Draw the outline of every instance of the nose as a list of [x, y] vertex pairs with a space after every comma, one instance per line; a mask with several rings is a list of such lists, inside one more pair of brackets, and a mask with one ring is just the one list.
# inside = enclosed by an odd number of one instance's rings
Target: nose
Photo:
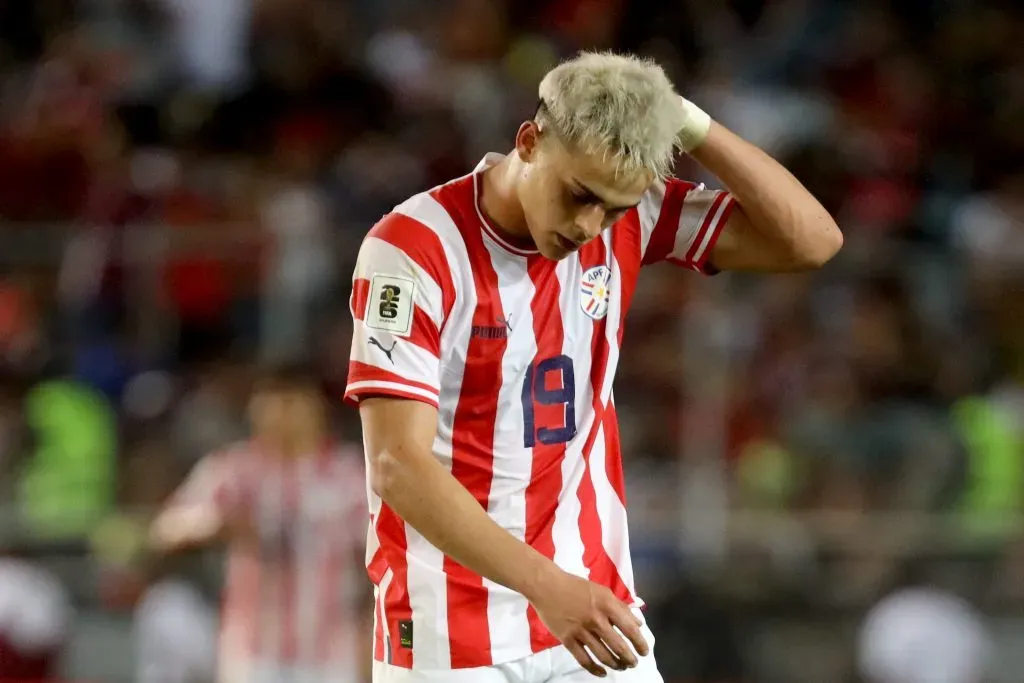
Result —
[[604, 225], [605, 213], [602, 207], [598, 206], [590, 206], [585, 208], [576, 216], [575, 227], [580, 234], [576, 237], [578, 241], [589, 241], [597, 237], [603, 229]]

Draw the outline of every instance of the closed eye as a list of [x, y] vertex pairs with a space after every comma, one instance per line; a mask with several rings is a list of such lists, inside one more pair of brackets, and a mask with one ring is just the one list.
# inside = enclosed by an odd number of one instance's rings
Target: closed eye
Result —
[[639, 205], [639, 201], [629, 205], [614, 205], [604, 199], [591, 190], [576, 181], [569, 189], [571, 198], [575, 204], [582, 206], [588, 206], [590, 205], [601, 206], [609, 216], [615, 216], [616, 219], [620, 217], [631, 208]]
[[585, 190], [575, 190], [570, 193], [574, 203], [581, 206], [598, 205], [602, 204], [601, 199], [595, 195]]

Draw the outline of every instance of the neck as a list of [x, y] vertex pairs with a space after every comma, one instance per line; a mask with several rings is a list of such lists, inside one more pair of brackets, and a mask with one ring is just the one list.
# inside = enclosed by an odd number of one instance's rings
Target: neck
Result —
[[481, 187], [480, 208], [496, 229], [517, 240], [532, 240], [528, 230], [522, 205], [516, 192], [518, 172], [515, 156], [513, 152], [483, 173]]
[[271, 453], [285, 459], [295, 459], [315, 455], [322, 446], [323, 442], [319, 436], [313, 435], [298, 437], [299, 436], [271, 438], [267, 439], [264, 442]]

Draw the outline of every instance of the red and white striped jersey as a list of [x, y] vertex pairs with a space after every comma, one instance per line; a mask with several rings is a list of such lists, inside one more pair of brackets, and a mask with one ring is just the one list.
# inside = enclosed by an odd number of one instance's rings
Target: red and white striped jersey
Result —
[[361, 456], [326, 447], [321, 453], [288, 460], [268, 455], [251, 443], [242, 443], [201, 459], [169, 503], [172, 511], [191, 512], [197, 517], [242, 521], [253, 528], [259, 543], [228, 543], [218, 662], [222, 681], [251, 680], [258, 667], [344, 672], [361, 666], [360, 650], [365, 639], [358, 627], [358, 611], [365, 579], [359, 566], [364, 547], [367, 515], [365, 477]]
[[[558, 263], [506, 242], [478, 208], [482, 171], [502, 157], [489, 154], [472, 174], [409, 199], [380, 221], [364, 239], [357, 262], [351, 306], [355, 321], [346, 400], [357, 403], [362, 396], [385, 395], [422, 401], [439, 408], [434, 454], [502, 527], [554, 560], [561, 568], [609, 587], [621, 599], [638, 606], [629, 554], [622, 467], [612, 388], [627, 313], [641, 265], [667, 260], [701, 272], [734, 203], [731, 195], [674, 179], [649, 191], [640, 203], [600, 237]], [[381, 500], [371, 495], [368, 570], [377, 587], [375, 658], [404, 668], [439, 669], [487, 666], [515, 660], [558, 644], [523, 597], [466, 569], [437, 550]]]

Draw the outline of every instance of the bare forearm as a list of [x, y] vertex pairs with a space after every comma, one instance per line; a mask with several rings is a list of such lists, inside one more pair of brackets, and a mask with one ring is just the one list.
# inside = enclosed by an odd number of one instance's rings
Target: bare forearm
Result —
[[159, 552], [170, 553], [196, 549], [216, 542], [224, 532], [223, 520], [208, 510], [200, 508], [171, 508], [161, 513], [151, 525], [149, 539], [151, 548]]
[[445, 554], [474, 572], [529, 597], [556, 568], [553, 562], [497, 525], [467, 490], [431, 456], [385, 451], [377, 456], [371, 475], [375, 490], [396, 513]]
[[712, 123], [705, 141], [690, 152], [691, 156], [720, 179], [736, 199], [743, 213], [764, 244], [783, 258], [791, 258], [795, 266], [819, 266], [831, 258], [842, 245], [842, 236], [835, 222], [822, 205], [789, 171], [759, 148], [747, 142], [716, 122]]

